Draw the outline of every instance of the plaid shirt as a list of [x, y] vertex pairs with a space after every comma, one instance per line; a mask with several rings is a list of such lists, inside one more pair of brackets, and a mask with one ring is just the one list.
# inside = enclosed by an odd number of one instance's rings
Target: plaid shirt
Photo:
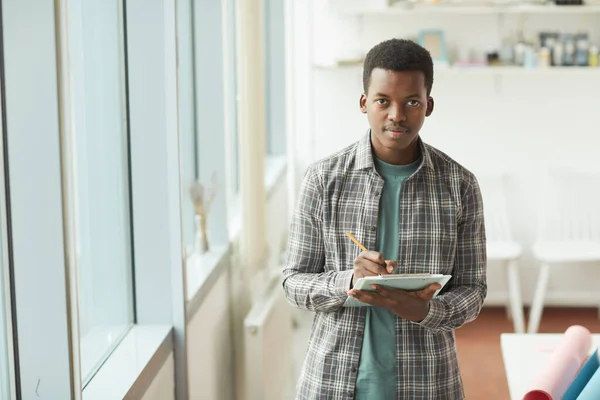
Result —
[[[296, 400], [330, 399], [336, 400], [353, 398], [361, 350], [366, 311], [365, 307], [343, 308], [353, 275], [353, 261], [361, 250], [344, 235], [347, 230], [369, 249], [375, 249], [379, 203], [383, 183], [374, 166], [369, 133], [362, 140], [309, 167], [305, 175], [291, 226], [283, 285], [287, 299], [294, 306], [316, 312], [310, 336], [307, 353], [297, 388]], [[482, 201], [479, 187], [474, 175], [440, 151], [418, 140], [423, 160], [417, 171], [404, 182], [400, 197], [400, 229], [398, 269], [394, 273], [434, 273], [451, 274], [452, 278], [440, 295], [431, 301], [428, 316], [419, 324], [396, 317], [396, 372], [397, 399], [463, 399], [464, 395], [455, 346], [454, 329], [477, 318], [486, 295], [486, 243]]]

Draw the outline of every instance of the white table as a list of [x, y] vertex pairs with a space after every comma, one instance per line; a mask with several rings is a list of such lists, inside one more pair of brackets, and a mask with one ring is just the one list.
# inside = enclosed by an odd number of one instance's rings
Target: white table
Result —
[[[541, 372], [555, 347], [560, 341], [564, 334], [501, 334], [501, 347], [503, 358], [510, 394], [512, 400], [522, 400], [524, 395], [539, 372]], [[600, 334], [592, 334], [592, 346], [590, 353], [591, 355], [600, 344]]]

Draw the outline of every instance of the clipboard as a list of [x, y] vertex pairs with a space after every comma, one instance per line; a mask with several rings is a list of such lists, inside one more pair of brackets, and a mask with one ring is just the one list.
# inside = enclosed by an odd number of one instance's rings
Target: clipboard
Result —
[[[450, 279], [452, 275], [436, 274], [393, 274], [391, 275], [384, 275], [365, 277], [358, 279], [353, 289], [369, 291], [375, 291], [371, 287], [372, 284], [380, 285], [385, 287], [401, 289], [407, 291], [416, 291], [423, 290], [431, 284], [437, 283], [442, 286], [433, 294], [434, 299], [444, 287]], [[370, 304], [364, 303], [348, 295], [343, 307], [352, 307], [371, 306]]]

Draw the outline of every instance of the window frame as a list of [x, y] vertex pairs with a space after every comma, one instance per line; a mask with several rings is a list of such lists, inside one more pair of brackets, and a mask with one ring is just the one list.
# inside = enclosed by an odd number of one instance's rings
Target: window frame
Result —
[[[9, 211], [10, 207], [8, 194], [10, 190], [10, 186], [6, 167], [7, 153], [6, 120], [4, 58], [3, 33], [0, 28], [0, 184], [0, 285], [0, 305], [2, 309], [0, 316], [4, 318], [0, 323], [0, 365], [4, 371], [4, 376], [0, 376], [2, 390], [0, 392], [0, 396], [8, 395], [9, 400], [15, 400], [17, 396], [15, 367], [16, 363], [15, 350], [15, 342], [13, 338], [13, 332], [16, 327], [13, 321], [12, 283], [14, 274], [11, 249]], [[2, 19], [2, 11], [0, 5], [0, 19]]]
[[[77, 305], [79, 369], [81, 385], [84, 389], [99, 369], [122, 341], [135, 323], [135, 309], [133, 279], [135, 268], [132, 228], [133, 222], [131, 212], [132, 207], [130, 161], [130, 147], [127, 87], [127, 77], [125, 41], [126, 37], [125, 4], [125, 0], [113, 0], [117, 9], [118, 44], [114, 49], [118, 54], [120, 80], [114, 83], [120, 84], [119, 91], [122, 102], [120, 124], [122, 129], [125, 163], [124, 185], [125, 196], [123, 200], [126, 214], [125, 219], [124, 234], [127, 239], [126, 282], [128, 302], [128, 319], [126, 323], [120, 323], [115, 327], [99, 327], [92, 323], [92, 331], [85, 333], [81, 332], [84, 319], [83, 312], [104, 312], [102, 302], [91, 302], [91, 310], [82, 310], [82, 298], [93, 298], [100, 292], [106, 294], [110, 287], [95, 284], [89, 286], [79, 278], [85, 273], [98, 278], [97, 271], [82, 271], [81, 259], [71, 252], [77, 252], [83, 234], [80, 223], [80, 196], [77, 174], [81, 167], [77, 165], [78, 153], [78, 140], [85, 139], [87, 132], [78, 132], [75, 125], [78, 102], [75, 95], [76, 85], [85, 83], [86, 65], [84, 58], [74, 56], [77, 52], [72, 41], [85, 35], [79, 30], [83, 21], [74, 17], [75, 13], [79, 12], [78, 17], [85, 18], [81, 3], [66, 1], [66, 8], [69, 18], [59, 20], [59, 29], [64, 32], [59, 48], [60, 56], [63, 60], [59, 68], [64, 77], [60, 105], [63, 123], [62, 134], [63, 186], [64, 216], [68, 222], [66, 232], [67, 253], [73, 268], [72, 279], [76, 281], [73, 291], [77, 294]], [[83, 79], [76, 81], [74, 75], [75, 70], [82, 74]], [[84, 239], [94, 242], [93, 231]], [[108, 346], [105, 337], [115, 337]], [[87, 118], [87, 105], [84, 101], [85, 115], [83, 119]], [[86, 267], [95, 267], [96, 263]]]
[[[4, 39], [6, 92], [6, 131], [7, 143], [11, 232], [14, 279], [14, 297], [16, 316], [16, 349], [18, 361], [18, 395], [27, 397], [37, 395], [52, 398], [66, 398], [79, 399], [74, 383], [73, 352], [71, 322], [75, 316], [70, 307], [69, 273], [71, 269], [65, 254], [62, 184], [62, 161], [60, 155], [61, 124], [59, 111], [58, 68], [59, 61], [57, 49], [55, 5], [51, 3], [8, 1], [2, 4]], [[43, 205], [34, 194], [41, 192], [45, 195]], [[39, 363], [39, 354], [44, 354], [46, 363]], [[31, 221], [37, 221], [36, 229], [31, 229]], [[35, 165], [29, 161], [36, 159]]]

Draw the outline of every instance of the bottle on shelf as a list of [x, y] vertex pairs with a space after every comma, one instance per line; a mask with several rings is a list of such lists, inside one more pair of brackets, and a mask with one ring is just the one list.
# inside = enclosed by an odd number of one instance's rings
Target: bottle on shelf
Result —
[[589, 66], [589, 43], [586, 36], [578, 38], [576, 43], [575, 60], [575, 65], [580, 66]]
[[599, 50], [597, 46], [593, 45], [592, 44], [589, 48], [589, 66], [592, 67], [598, 67], [599, 61]]
[[538, 60], [537, 65], [540, 67], [547, 67], [551, 66], [552, 62], [551, 61], [551, 52], [549, 48], [545, 47], [541, 47], [538, 52]]

